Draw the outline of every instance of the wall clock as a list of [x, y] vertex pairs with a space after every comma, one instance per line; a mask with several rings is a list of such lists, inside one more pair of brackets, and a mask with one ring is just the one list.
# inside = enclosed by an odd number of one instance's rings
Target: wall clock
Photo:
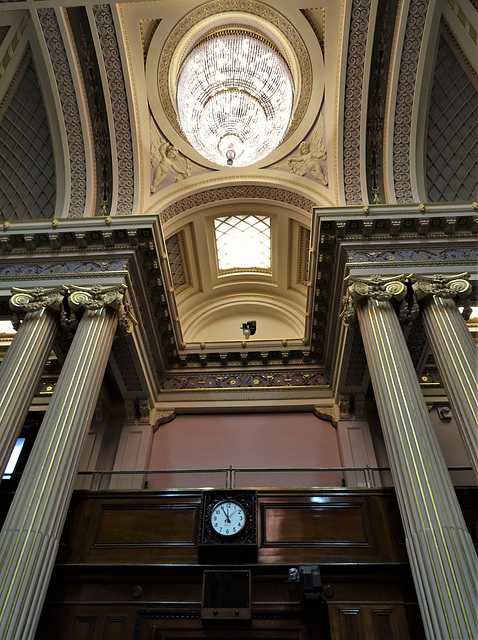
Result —
[[203, 491], [202, 500], [201, 517], [198, 544], [198, 558], [200, 562], [209, 563], [257, 562], [257, 499], [255, 491], [225, 490]]

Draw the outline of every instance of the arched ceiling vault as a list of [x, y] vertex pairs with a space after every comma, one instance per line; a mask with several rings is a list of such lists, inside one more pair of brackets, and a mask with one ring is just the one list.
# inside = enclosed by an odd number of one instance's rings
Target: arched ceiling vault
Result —
[[[443, 37], [477, 98], [477, 5], [469, 0], [343, 0], [324, 0], [315, 6], [300, 0], [209, 0], [90, 3], [49, 0], [35, 2], [3, 2], [0, 11], [0, 128], [0, 154], [5, 166], [0, 202], [3, 218], [15, 225], [38, 217], [73, 218], [159, 215], [167, 249], [174, 298], [185, 345], [207, 343], [212, 334], [241, 351], [240, 323], [260, 317], [261, 339], [301, 340], [306, 335], [308, 290], [310, 286], [308, 247], [313, 207], [351, 206], [351, 217], [368, 205], [419, 203], [434, 197], [429, 171], [462, 173], [469, 156], [453, 152], [442, 170], [432, 150], [429, 111], [437, 78], [448, 83], [438, 52]], [[261, 162], [244, 168], [219, 167], [204, 159], [186, 142], [175, 119], [171, 93], [181, 52], [201, 29], [224, 19], [228, 12], [257, 26], [265, 25], [288, 59], [298, 89], [293, 127], [282, 143]], [[270, 270], [224, 273], [219, 270], [214, 233], [214, 219], [248, 215], [270, 220], [271, 262]], [[39, 113], [41, 106], [45, 115], [42, 121], [44, 154], [54, 158], [46, 175], [42, 174], [33, 143], [8, 128], [24, 108]], [[35, 189], [35, 202], [46, 201], [43, 207], [30, 206], [25, 190]], [[28, 69], [35, 91], [19, 90]], [[14, 169], [20, 150], [29, 161]], [[17, 180], [6, 184], [6, 176], [16, 172]], [[32, 172], [39, 177], [34, 187], [30, 186]], [[33, 94], [44, 104], [35, 109]], [[435, 99], [435, 122], [441, 116]]]

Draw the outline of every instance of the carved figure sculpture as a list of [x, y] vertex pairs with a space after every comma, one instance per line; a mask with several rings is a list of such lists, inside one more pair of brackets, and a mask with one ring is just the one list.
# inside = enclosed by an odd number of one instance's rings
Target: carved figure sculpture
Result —
[[299, 146], [299, 153], [290, 157], [275, 165], [275, 168], [286, 168], [297, 175], [304, 176], [309, 172], [311, 175], [325, 186], [329, 183], [325, 173], [326, 163], [326, 149], [322, 143], [324, 128], [324, 124], [322, 115], [320, 115], [316, 126], [309, 141], [303, 140]]
[[175, 182], [190, 177], [191, 173], [199, 168], [188, 159], [180, 155], [177, 149], [162, 137], [152, 119], [150, 122], [151, 144], [151, 167], [156, 169], [155, 170], [151, 186], [151, 193], [154, 193], [156, 189], [165, 179], [171, 170], [175, 175]]

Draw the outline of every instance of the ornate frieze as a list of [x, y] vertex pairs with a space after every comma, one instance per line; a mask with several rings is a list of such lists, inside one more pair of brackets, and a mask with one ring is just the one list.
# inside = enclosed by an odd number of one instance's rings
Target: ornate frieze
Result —
[[160, 215], [163, 224], [183, 212], [201, 206], [224, 200], [232, 200], [240, 198], [249, 199], [263, 199], [276, 201], [294, 206], [305, 211], [309, 214], [315, 205], [313, 201], [305, 197], [287, 190], [278, 188], [254, 185], [248, 185], [246, 186], [232, 186], [212, 189], [191, 195], [173, 204], [162, 211]]
[[411, 172], [410, 159], [413, 155], [411, 145], [412, 111], [415, 103], [416, 81], [420, 51], [428, 6], [428, 0], [411, 0], [410, 2], [401, 59], [397, 91], [393, 138], [393, 173], [395, 196], [398, 203], [413, 203], [413, 196], [411, 182]]
[[389, 249], [378, 251], [369, 250], [365, 251], [351, 251], [347, 254], [349, 263], [380, 262], [407, 262], [430, 261], [478, 261], [478, 248], [474, 247], [462, 248], [443, 249], [425, 248], [421, 247], [416, 249]]
[[363, 201], [360, 172], [361, 162], [361, 119], [364, 85], [364, 75], [371, 4], [371, 0], [354, 0], [352, 7], [345, 88], [344, 123], [343, 141], [345, 201], [347, 205], [361, 204]]
[[183, 376], [179, 375], [173, 376], [164, 376], [160, 387], [164, 390], [173, 390], [183, 389], [187, 390], [219, 388], [217, 389], [280, 387], [325, 386], [329, 384], [329, 379], [327, 374], [323, 372], [275, 372], [268, 373], [247, 373], [211, 374]]
[[93, 12], [95, 17], [108, 85], [110, 102], [114, 125], [115, 141], [115, 155], [118, 159], [117, 168], [118, 173], [117, 186], [117, 192], [118, 196], [116, 210], [111, 214], [120, 215], [128, 215], [133, 213], [134, 187], [133, 154], [131, 128], [126, 90], [116, 32], [110, 6], [105, 4], [93, 5]]
[[57, 84], [65, 125], [65, 131], [68, 143], [69, 165], [67, 172], [70, 176], [68, 217], [82, 217], [85, 213], [87, 186], [86, 161], [82, 130], [77, 98], [71, 73], [68, 59], [55, 12], [53, 8], [38, 9], [39, 20], [50, 56], [53, 70]]
[[0, 277], [19, 278], [27, 276], [38, 275], [46, 276], [51, 275], [63, 274], [99, 272], [110, 272], [123, 271], [127, 269], [127, 260], [115, 260], [113, 261], [80, 261], [62, 262], [42, 264], [43, 263], [32, 263], [0, 264]]

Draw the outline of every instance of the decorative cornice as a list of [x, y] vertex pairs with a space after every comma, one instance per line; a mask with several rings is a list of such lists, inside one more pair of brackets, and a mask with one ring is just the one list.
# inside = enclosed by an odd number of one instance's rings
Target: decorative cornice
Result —
[[65, 174], [70, 174], [68, 217], [81, 217], [85, 215], [87, 184], [86, 164], [84, 143], [77, 98], [65, 48], [54, 9], [50, 8], [38, 9], [39, 20], [50, 56], [53, 70], [58, 87], [59, 96], [62, 108], [68, 145], [69, 159], [69, 165], [66, 169]]
[[116, 33], [110, 6], [103, 4], [93, 6], [93, 11], [98, 32], [101, 49], [103, 56], [110, 97], [114, 126], [116, 149], [113, 157], [118, 158], [117, 167], [118, 172], [117, 183], [117, 201], [116, 210], [111, 214], [118, 215], [128, 215], [133, 213], [134, 187], [133, 154], [131, 128], [126, 91]]

